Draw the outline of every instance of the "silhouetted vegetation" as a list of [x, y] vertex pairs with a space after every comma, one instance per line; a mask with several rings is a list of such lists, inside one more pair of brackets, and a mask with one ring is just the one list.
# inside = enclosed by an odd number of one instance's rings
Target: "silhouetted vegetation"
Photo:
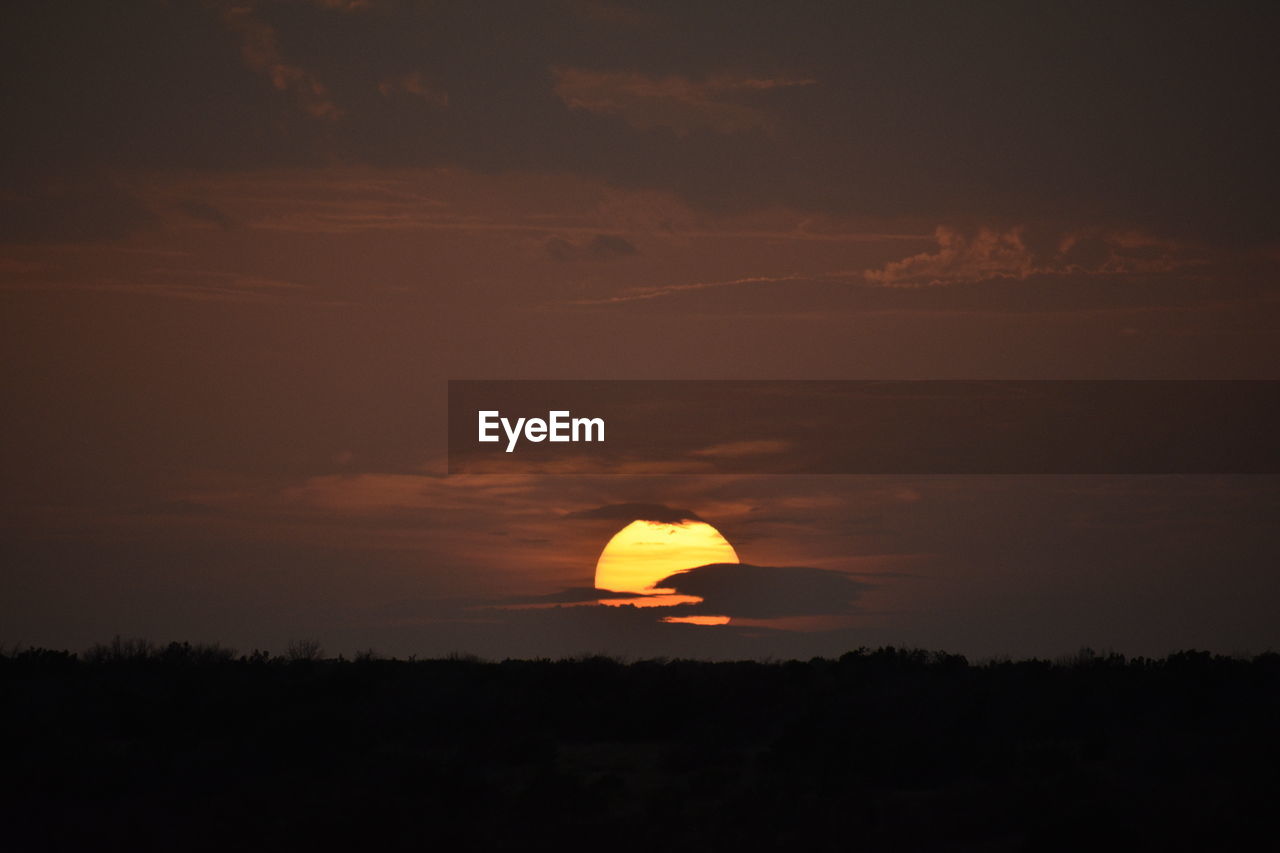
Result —
[[764, 848], [812, 850], [1077, 850], [1094, 846], [1171, 850], [1229, 849], [1253, 830], [1268, 827], [1280, 787], [1280, 654], [1231, 659], [1191, 650], [1155, 660], [1084, 652], [1070, 659], [970, 663], [960, 656], [892, 648], [855, 650], [837, 659], [779, 662], [616, 661], [598, 656], [568, 660], [388, 660], [368, 651], [351, 660], [322, 658], [318, 644], [300, 640], [279, 656], [182, 643], [165, 646], [119, 639], [82, 655], [42, 649], [0, 651], [4, 836], [22, 849], [290, 850], [339, 845], [362, 850], [496, 850], [591, 844], [626, 850]]

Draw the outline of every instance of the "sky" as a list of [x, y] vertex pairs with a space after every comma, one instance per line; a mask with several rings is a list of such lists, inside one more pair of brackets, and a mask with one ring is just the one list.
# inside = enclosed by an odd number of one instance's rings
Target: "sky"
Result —
[[[1265, 3], [435, 3], [392, 0], [10, 1], [0, 11], [5, 131], [0, 138], [1, 393], [0, 643], [80, 649], [118, 634], [273, 649], [310, 637], [334, 654], [369, 648], [395, 655], [803, 657], [889, 643], [984, 656], [1067, 655], [1084, 645], [1143, 655], [1193, 647], [1233, 654], [1280, 647], [1276, 477], [679, 476], [665, 473], [446, 475], [446, 381], [466, 379], [1279, 379], [1280, 265], [1277, 12]], [[740, 608], [728, 626], [666, 624], [647, 611], [591, 606], [595, 560], [612, 534], [641, 515], [711, 522], [750, 568], [686, 578], [706, 604]]]

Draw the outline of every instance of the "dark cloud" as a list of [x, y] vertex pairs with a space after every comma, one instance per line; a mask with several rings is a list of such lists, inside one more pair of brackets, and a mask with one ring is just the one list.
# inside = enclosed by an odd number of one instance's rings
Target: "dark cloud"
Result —
[[856, 600], [870, 585], [855, 580], [841, 572], [808, 567], [774, 567], [726, 563], [708, 565], [672, 575], [657, 583], [658, 587], [675, 589], [680, 594], [699, 596], [705, 600], [701, 604], [681, 606], [680, 610], [685, 613], [714, 614], [745, 618], [771, 618], [841, 614], [848, 613]]
[[703, 521], [696, 513], [686, 509], [678, 509], [659, 504], [633, 503], [623, 503], [603, 506], [592, 509], [570, 513], [565, 517], [580, 519], [603, 519], [630, 522], [639, 520], [674, 524], [683, 521]]
[[1272, 203], [1280, 184], [1272, 153], [1280, 144], [1280, 125], [1270, 107], [1280, 94], [1280, 57], [1270, 44], [1278, 13], [1273, 5], [1241, 3], [1213, 9], [1176, 3], [1155, 18], [1141, 5], [1082, 3], [1045, 11], [1022, 4], [815, 4], [784, 11], [770, 5], [657, 4], [651, 26], [618, 28], [562, 4], [369, 4], [357, 15], [339, 14], [323, 3], [122, 4], [13, 2], [3, 10], [5, 76], [13, 81], [6, 168], [59, 170], [82, 160], [115, 167], [271, 166], [332, 161], [584, 174], [622, 186], [668, 189], [709, 208], [736, 209], [781, 205], [850, 215], [928, 217], [937, 222], [973, 217], [1063, 218], [1083, 222], [1145, 222], [1161, 230], [1232, 241], [1271, 240], [1279, 229]]

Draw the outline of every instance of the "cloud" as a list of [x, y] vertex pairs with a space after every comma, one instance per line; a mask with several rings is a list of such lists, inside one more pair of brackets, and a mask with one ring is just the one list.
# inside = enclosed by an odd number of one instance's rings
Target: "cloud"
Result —
[[635, 255], [639, 252], [633, 244], [621, 236], [609, 234], [597, 234], [589, 240], [576, 242], [557, 236], [550, 237], [544, 244], [547, 255], [558, 261], [595, 260], [607, 260]]
[[64, 279], [55, 278], [8, 282], [0, 286], [4, 291], [91, 292], [156, 297], [186, 301], [258, 304], [273, 304], [302, 297], [308, 288], [296, 283], [270, 278], [215, 271], [157, 268], [125, 277], [99, 277]]
[[686, 509], [678, 509], [659, 504], [635, 503], [623, 503], [603, 506], [592, 509], [570, 513], [565, 517], [579, 519], [605, 519], [630, 522], [639, 520], [674, 524], [684, 521], [703, 521], [696, 513]]
[[277, 91], [290, 93], [306, 113], [317, 119], [336, 120], [343, 114], [330, 97], [328, 89], [317, 79], [303, 68], [285, 61], [279, 49], [275, 29], [254, 14], [253, 5], [234, 5], [224, 9], [222, 17], [224, 23], [241, 38], [241, 58], [249, 69], [267, 77]]
[[775, 567], [726, 563], [709, 565], [674, 574], [658, 582], [655, 586], [674, 589], [678, 594], [696, 596], [704, 599], [700, 604], [680, 605], [683, 614], [723, 614], [732, 617], [755, 619], [844, 614], [849, 612], [858, 598], [870, 585], [854, 580], [843, 572], [807, 567]]
[[917, 287], [992, 280], [1001, 278], [1022, 280], [1034, 275], [1077, 274], [1092, 275], [1157, 274], [1171, 272], [1196, 262], [1173, 241], [1163, 240], [1142, 231], [1087, 229], [1056, 234], [1032, 235], [1024, 225], [1003, 230], [985, 226], [970, 234], [948, 226], [939, 226], [935, 232], [936, 248], [864, 272], [867, 282], [888, 287]]
[[611, 72], [559, 67], [552, 70], [554, 79], [553, 92], [568, 108], [608, 116], [617, 116], [635, 129], [642, 130], [665, 127], [680, 135], [703, 129], [727, 134], [768, 127], [771, 121], [763, 110], [742, 101], [773, 90], [812, 85], [816, 80], [799, 77], [779, 77], [771, 78], [718, 74], [699, 80], [677, 75], [658, 77], [632, 72]]
[[791, 447], [791, 443], [783, 440], [748, 440], [719, 444], [693, 451], [692, 455], [716, 458], [738, 458], [752, 456], [777, 454], [787, 452]]
[[813, 279], [818, 276], [804, 276], [797, 274], [775, 276], [751, 276], [733, 279], [714, 281], [703, 281], [666, 285], [635, 288], [625, 292], [605, 297], [572, 300], [566, 303], [570, 305], [606, 305], [633, 302], [641, 302], [698, 291], [758, 285], [772, 285], [789, 282]]
[[412, 72], [404, 74], [387, 77], [378, 82], [378, 91], [385, 97], [401, 94], [418, 98], [433, 108], [442, 109], [449, 105], [449, 96], [447, 92], [427, 82], [421, 72]]
[[958, 281], [968, 281], [999, 277], [1025, 278], [1034, 268], [1029, 251], [1023, 241], [1021, 227], [1000, 233], [985, 227], [969, 238], [950, 228], [940, 226], [935, 233], [938, 246], [935, 252], [924, 252], [887, 264], [881, 269], [868, 271], [865, 276], [871, 281], [893, 286], [924, 284], [939, 284]]
[[[1144, 38], [1150, 21], [1133, 9], [1109, 8], [1107, 46], [1071, 38], [1090, 15], [1069, 13], [1058, 28], [1028, 10], [983, 18], [954, 9], [933, 9], [934, 25], [921, 28], [918, 13], [895, 5], [870, 14], [852, 3], [815, 18], [736, 3], [728, 18], [694, 3], [665, 6], [657, 17], [611, 3], [521, 4], [521, 14], [496, 15], [483, 4], [423, 4], [386, 0], [208, 0], [202, 3], [101, 4], [75, 0], [76, 27], [66, 26], [68, 4], [4, 3], [4, 31], [26, 48], [15, 55], [23, 85], [13, 88], [7, 163], [12, 174], [63, 172], [70, 161], [116, 168], [254, 168], [344, 163], [590, 175], [617, 186], [677, 194], [692, 206], [735, 211], [787, 208], [858, 219], [1031, 221], [1044, 218], [1137, 222], [1202, 239], [1273, 241], [1274, 131], [1254, 105], [1274, 101], [1277, 54], [1261, 35], [1274, 29], [1262, 6], [1243, 4], [1211, 20], [1173, 14], [1167, 39]], [[978, 50], [946, 62], [948, 33], [990, 29], [1020, 51]], [[447, 117], [420, 107], [409, 72], [451, 98]]]

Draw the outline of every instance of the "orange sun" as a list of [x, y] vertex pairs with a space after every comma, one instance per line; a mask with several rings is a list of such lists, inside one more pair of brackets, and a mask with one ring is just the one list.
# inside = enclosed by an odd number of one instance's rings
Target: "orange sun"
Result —
[[[595, 588], [605, 590], [630, 593], [648, 597], [601, 600], [605, 604], [630, 604], [636, 606], [667, 606], [702, 601], [694, 596], [675, 595], [672, 589], [658, 589], [655, 585], [666, 577], [685, 570], [716, 563], [738, 563], [739, 559], [733, 548], [718, 530], [705, 522], [693, 521], [671, 523], [637, 520], [626, 526], [611, 538], [598, 559], [595, 576]], [[664, 621], [707, 625], [728, 623], [729, 619], [723, 616], [688, 616], [684, 617], [667, 617]]]

